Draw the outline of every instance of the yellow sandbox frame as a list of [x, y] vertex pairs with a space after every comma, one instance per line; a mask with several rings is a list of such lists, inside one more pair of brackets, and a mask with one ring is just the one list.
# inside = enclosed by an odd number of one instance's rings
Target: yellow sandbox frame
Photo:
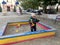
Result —
[[19, 42], [32, 39], [39, 38], [41, 38], [45, 37], [54, 36], [55, 34], [55, 32], [48, 32], [46, 33], [36, 34], [24, 36], [21, 36], [12, 38], [8, 38], [0, 40], [0, 45], [3, 44], [7, 44], [12, 43]]

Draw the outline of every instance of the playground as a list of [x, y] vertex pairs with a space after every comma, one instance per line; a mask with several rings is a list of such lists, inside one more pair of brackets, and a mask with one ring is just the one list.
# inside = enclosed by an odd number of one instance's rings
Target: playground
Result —
[[[49, 1], [45, 0], [47, 1], [43, 0], [42, 1], [32, 0], [27, 1], [29, 0], [24, 1], [26, 0], [23, 1], [21, 0], [22, 1], [16, 0], [0, 0], [0, 45], [60, 45], [60, 15], [59, 11], [60, 13], [59, 9], [60, 11], [59, 7], [60, 9], [60, 4], [58, 4], [59, 1], [60, 3], [60, 1], [55, 0], [53, 1]], [[36, 24], [37, 31], [31, 32], [31, 28], [29, 23], [29, 19], [31, 15], [31, 13], [35, 13], [37, 18], [37, 19], [41, 20], [37, 23]], [[53, 2], [57, 2], [55, 3], [57, 4], [53, 5], [50, 6], [50, 3], [53, 4]], [[25, 6], [26, 6], [27, 9], [24, 9]], [[26, 10], [32, 10], [30, 12]], [[46, 8], [46, 11], [43, 9]], [[35, 9], [39, 8], [38, 9], [38, 10]], [[31, 3], [32, 5], [29, 4]], [[29, 3], [27, 3], [28, 1]], [[25, 5], [23, 5], [24, 3]], [[30, 1], [32, 1], [30, 2], [29, 2]], [[45, 3], [46, 2], [48, 3]], [[39, 4], [41, 5], [38, 5]], [[30, 8], [32, 9], [29, 9]]]
[[[54, 45], [59, 45], [60, 44], [60, 40], [59, 40], [59, 30], [58, 30], [58, 27], [56, 25], [51, 24], [51, 21], [48, 23], [47, 20], [43, 20], [41, 19], [41, 21], [39, 23], [37, 23], [37, 31], [36, 32], [30, 32], [30, 28], [28, 23], [26, 23], [27, 21], [26, 20], [29, 19], [30, 16], [26, 15], [24, 16], [24, 15], [23, 16], [20, 16], [20, 17], [18, 16], [18, 18], [16, 17], [14, 18], [14, 17], [11, 17], [9, 16], [9, 18], [4, 17], [4, 18], [0, 18], [3, 19], [3, 21], [1, 20], [0, 24], [1, 23], [1, 25], [3, 25], [2, 27], [4, 28], [0, 30], [4, 30], [4, 31], [2, 31], [3, 32], [3, 35], [0, 32], [1, 36], [0, 36], [0, 41], [1, 43], [0, 43], [1, 45], [52, 45], [53, 43]], [[4, 22], [4, 24], [2, 24], [2, 22]], [[5, 23], [5, 21], [8, 23]], [[16, 25], [16, 23], [19, 23]], [[55, 36], [55, 34], [58, 36]], [[20, 23], [22, 22], [23, 24]], [[57, 31], [55, 32], [56, 29]], [[24, 18], [26, 16], [26, 18]], [[23, 21], [24, 19], [25, 21]], [[22, 21], [19, 21], [22, 20]], [[10, 21], [8, 22], [8, 21]], [[49, 26], [49, 25], [51, 25]], [[55, 29], [55, 28], [57, 28]], [[37, 36], [37, 35], [39, 35]], [[9, 41], [9, 40], [11, 40]], [[24, 22], [24, 23], [23, 22]], [[21, 24], [21, 25], [20, 24]], [[1, 27], [1, 26], [0, 26]], [[53, 28], [54, 27], [54, 28]], [[57, 34], [56, 34], [57, 33]], [[14, 41], [13, 41], [14, 40]], [[8, 42], [8, 43], [7, 43]]]

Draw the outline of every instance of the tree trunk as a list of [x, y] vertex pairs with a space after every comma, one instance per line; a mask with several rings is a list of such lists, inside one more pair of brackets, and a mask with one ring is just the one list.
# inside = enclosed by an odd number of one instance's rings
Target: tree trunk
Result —
[[47, 8], [46, 10], [47, 6], [43, 6], [43, 9], [44, 13], [47, 13]]

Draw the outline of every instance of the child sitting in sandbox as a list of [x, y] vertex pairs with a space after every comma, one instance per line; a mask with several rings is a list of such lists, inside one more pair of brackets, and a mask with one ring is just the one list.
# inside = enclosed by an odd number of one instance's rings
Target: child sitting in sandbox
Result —
[[40, 21], [37, 19], [35, 14], [33, 13], [32, 13], [30, 18], [29, 21], [31, 29], [31, 33], [32, 32], [36, 31], [36, 23]]

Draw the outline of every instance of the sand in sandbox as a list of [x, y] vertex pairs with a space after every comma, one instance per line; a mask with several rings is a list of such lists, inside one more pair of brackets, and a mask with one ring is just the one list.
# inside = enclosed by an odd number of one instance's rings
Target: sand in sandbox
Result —
[[[21, 33], [28, 32], [30, 31], [30, 25], [23, 25], [18, 28], [15, 26], [9, 26], [9, 24], [4, 34], [5, 35], [9, 35]], [[42, 30], [42, 28], [40, 28], [37, 24], [37, 30]], [[18, 32], [15, 31], [18, 30]]]

